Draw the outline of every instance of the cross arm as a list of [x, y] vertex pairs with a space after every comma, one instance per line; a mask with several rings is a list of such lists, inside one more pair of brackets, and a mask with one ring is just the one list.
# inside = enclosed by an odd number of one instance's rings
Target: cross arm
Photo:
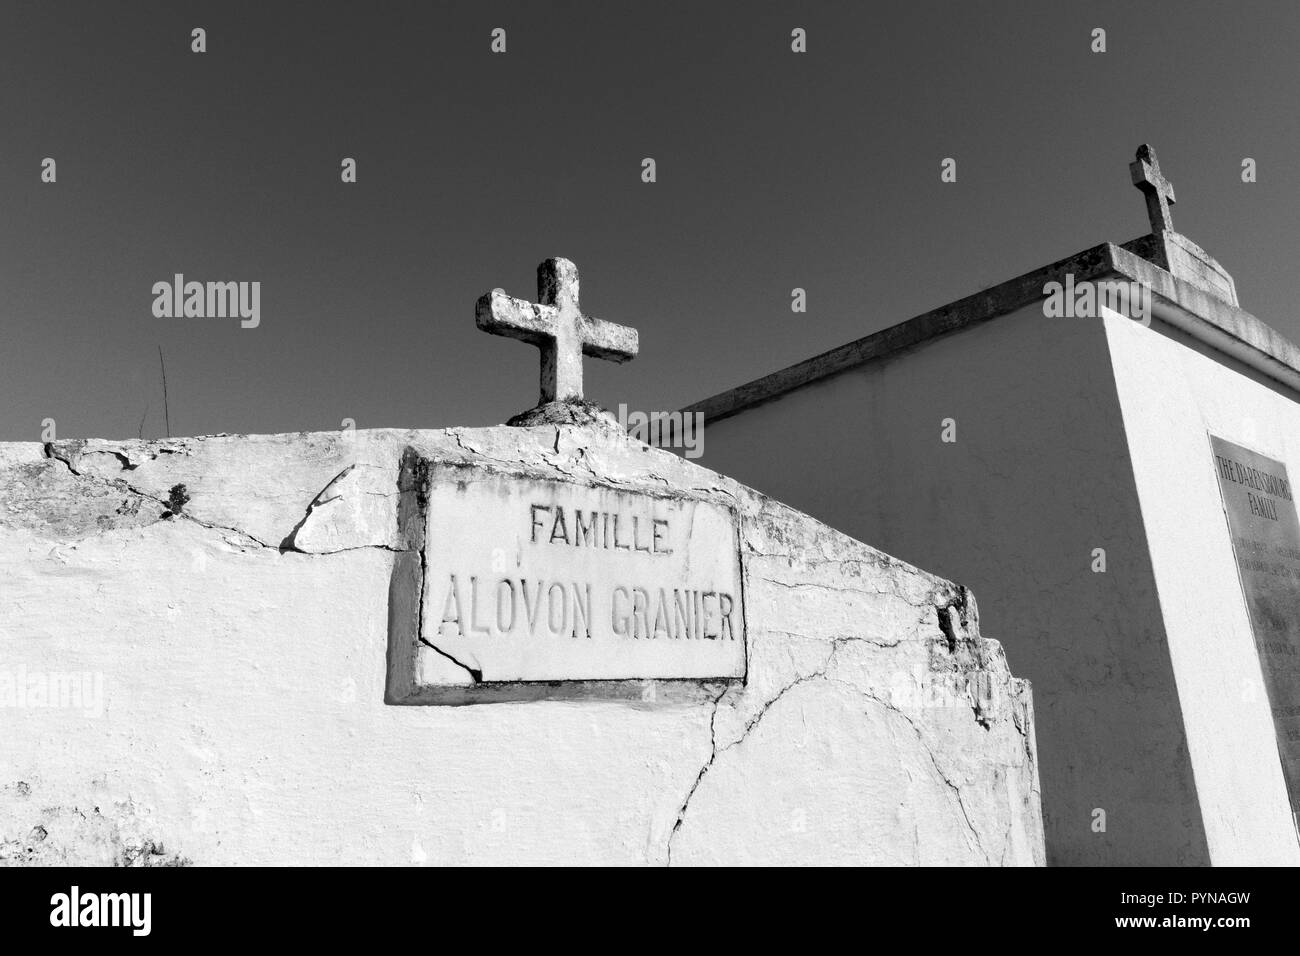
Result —
[[637, 329], [593, 317], [583, 317], [583, 354], [619, 363], [627, 362], [638, 354], [639, 338]]
[[1170, 204], [1176, 202], [1173, 184], [1164, 178], [1157, 169], [1152, 167], [1150, 163], [1142, 158], [1130, 163], [1131, 178], [1134, 185], [1144, 192], [1151, 192], [1162, 193]]
[[551, 306], [537, 304], [510, 296], [500, 289], [495, 289], [479, 298], [476, 305], [476, 325], [481, 329], [490, 333], [514, 338], [542, 347], [554, 340], [557, 309]]

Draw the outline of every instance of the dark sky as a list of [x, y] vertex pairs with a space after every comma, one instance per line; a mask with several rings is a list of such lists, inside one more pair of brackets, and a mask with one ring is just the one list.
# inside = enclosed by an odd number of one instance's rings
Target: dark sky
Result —
[[[5, 3], [0, 8], [0, 197], [0, 348], [0, 440], [39, 440], [42, 418], [56, 418], [59, 437], [123, 438], [164, 433], [157, 347], [165, 351], [174, 435], [335, 429], [346, 416], [363, 428], [496, 424], [537, 400], [537, 350], [475, 329], [474, 300], [494, 286], [533, 299], [537, 261], [560, 254], [579, 264], [587, 312], [640, 328], [641, 356], [625, 367], [587, 360], [587, 395], [611, 408], [673, 409], [1103, 241], [1122, 242], [1147, 232], [1144, 204], [1126, 169], [1138, 143], [1151, 142], [1177, 191], [1174, 223], [1234, 273], [1243, 306], [1297, 340], [1300, 281], [1300, 4], [1290, 3], [553, 3]], [[262, 282], [261, 327], [245, 331], [235, 319], [155, 319], [151, 286], [178, 271], [193, 279]], [[358, 159], [358, 184], [340, 183], [342, 157]], [[809, 313], [790, 313], [793, 286], [808, 289]], [[1089, 52], [1092, 27], [1107, 28], [1108, 53]], [[809, 53], [790, 53], [790, 30], [807, 29]], [[208, 30], [208, 53], [189, 52], [192, 27]], [[489, 32], [507, 29], [508, 53], [491, 55]], [[940, 161], [957, 158], [958, 182], [940, 183]], [[1239, 181], [1244, 156], [1258, 160], [1258, 183]], [[640, 182], [640, 161], [656, 158], [658, 183]], [[58, 183], [40, 183], [40, 163], [56, 158]]]

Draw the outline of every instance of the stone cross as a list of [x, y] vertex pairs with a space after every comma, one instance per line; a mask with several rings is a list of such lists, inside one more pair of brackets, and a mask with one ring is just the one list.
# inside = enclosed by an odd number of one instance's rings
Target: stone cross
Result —
[[1162, 174], [1154, 150], [1148, 145], [1144, 144], [1138, 148], [1135, 161], [1129, 165], [1133, 183], [1145, 196], [1152, 233], [1158, 236], [1165, 231], [1174, 232], [1169, 206], [1176, 203], [1173, 186]]
[[576, 265], [564, 258], [551, 258], [542, 262], [537, 268], [539, 304], [508, 296], [500, 288], [483, 295], [476, 304], [476, 323], [479, 328], [492, 334], [507, 336], [535, 345], [541, 350], [541, 403], [583, 399], [582, 355], [587, 355], [619, 363], [631, 360], [638, 353], [638, 334], [636, 329], [584, 315], [579, 307], [579, 277]]

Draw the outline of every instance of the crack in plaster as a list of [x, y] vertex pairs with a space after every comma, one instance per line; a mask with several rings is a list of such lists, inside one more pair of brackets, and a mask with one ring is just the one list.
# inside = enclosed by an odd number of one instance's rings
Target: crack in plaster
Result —
[[[359, 550], [374, 549], [404, 554], [406, 550], [378, 544], [359, 545], [326, 551], [314, 552], [301, 551], [293, 545], [292, 540], [317, 505], [325, 503], [320, 497], [332, 484], [356, 466], [351, 464], [327, 484], [308, 506], [303, 517], [279, 546], [273, 545], [242, 529], [205, 521], [184, 510], [173, 511], [170, 502], [133, 485], [123, 479], [82, 473], [75, 468], [70, 460], [56, 449], [53, 442], [47, 442], [43, 447], [45, 458], [62, 463], [70, 474], [80, 479], [112, 487], [121, 487], [140, 498], [158, 504], [169, 518], [180, 517], [208, 530], [229, 532], [260, 548], [283, 554], [292, 553], [309, 556], [325, 556]], [[82, 454], [111, 454], [123, 462], [123, 470], [134, 470], [137, 466], [122, 452], [103, 449], [96, 449]], [[177, 454], [174, 450], [165, 453]]]
[[[784, 686], [761, 706], [745, 724], [743, 730], [735, 740], [719, 748], [717, 739], [716, 718], [723, 698], [731, 688], [724, 688], [713, 701], [709, 722], [710, 752], [680, 806], [666, 845], [666, 865], [671, 867], [673, 840], [684, 824], [690, 803], [707, 774], [721, 755], [742, 745], [775, 704], [796, 687], [819, 679], [844, 686], [866, 699], [901, 717], [912, 729], [938, 777], [952, 792], [967, 828], [973, 839], [973, 849], [987, 861], [991, 859], [972, 821], [959, 785], [953, 782], [940, 766], [933, 749], [920, 728], [910, 716], [891, 702], [849, 681], [829, 675], [840, 645], [859, 638], [835, 638], [826, 659], [818, 669], [798, 677]], [[979, 709], [972, 703], [976, 721], [987, 728], [987, 717], [982, 718]]]
[[815, 679], [825, 677], [838, 649], [838, 644], [833, 644], [826, 659], [818, 670], [801, 676], [783, 687], [760, 707], [758, 711], [747, 721], [739, 737], [722, 748], [717, 745], [716, 718], [721, 701], [730, 688], [724, 688], [714, 700], [710, 720], [710, 755], [700, 770], [679, 809], [676, 821], [669, 835], [666, 850], [666, 865], [671, 866], [673, 839], [684, 823], [689, 804], [702, 781], [719, 756], [743, 743], [766, 714], [783, 696], [795, 687]]

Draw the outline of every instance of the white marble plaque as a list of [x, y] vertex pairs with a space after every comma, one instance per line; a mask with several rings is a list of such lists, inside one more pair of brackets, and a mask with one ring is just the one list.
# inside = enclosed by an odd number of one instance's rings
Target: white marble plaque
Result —
[[422, 640], [487, 682], [737, 678], [746, 673], [745, 623], [737, 522], [734, 513], [719, 504], [573, 483], [434, 467], [430, 476], [421, 625]]
[[1300, 523], [1286, 464], [1211, 434], [1212, 451], [1242, 587], [1276, 729], [1280, 757], [1294, 814], [1300, 812]]

